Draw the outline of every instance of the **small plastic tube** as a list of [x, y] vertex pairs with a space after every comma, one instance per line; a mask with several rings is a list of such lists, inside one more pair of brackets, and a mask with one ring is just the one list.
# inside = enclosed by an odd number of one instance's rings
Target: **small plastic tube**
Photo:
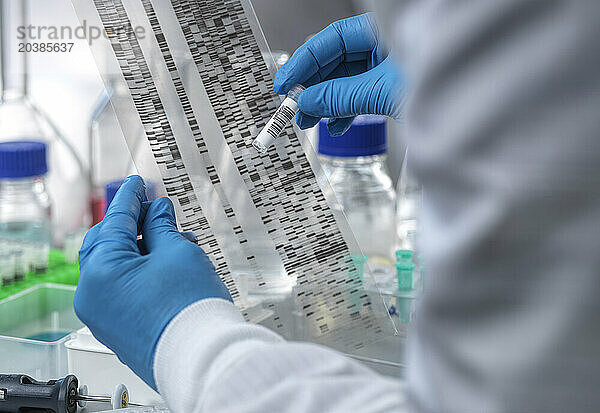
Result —
[[265, 153], [295, 116], [299, 109], [297, 103], [300, 95], [306, 88], [300, 84], [295, 84], [290, 90], [281, 104], [274, 114], [252, 143], [253, 147], [260, 153]]
[[400, 319], [403, 324], [407, 324], [410, 322], [412, 309], [414, 301], [414, 299], [406, 297], [398, 297], [397, 300], [397, 310], [399, 314]]
[[14, 258], [7, 252], [0, 250], [0, 286], [11, 284], [15, 281], [14, 266]]
[[349, 268], [352, 274], [352, 271], [357, 271], [357, 275], [361, 281], [364, 281], [364, 265], [368, 258], [363, 255], [354, 254], [350, 255], [350, 257], [351, 261], [350, 268]]
[[28, 264], [27, 257], [23, 249], [15, 249], [10, 253], [13, 257], [14, 261], [13, 260], [14, 266], [14, 277], [15, 281], [21, 281], [25, 279], [25, 276], [28, 270]]
[[414, 287], [414, 283], [413, 272], [415, 268], [415, 264], [409, 263], [399, 263], [395, 263], [397, 272], [398, 290], [412, 290]]

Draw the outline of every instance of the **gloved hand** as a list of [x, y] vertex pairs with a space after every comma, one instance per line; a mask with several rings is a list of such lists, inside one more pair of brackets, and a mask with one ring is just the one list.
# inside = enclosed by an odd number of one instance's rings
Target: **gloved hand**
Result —
[[[156, 346], [163, 331], [170, 321], [186, 307], [202, 299], [214, 297], [232, 301], [230, 294], [216, 273], [214, 267], [203, 250], [178, 232], [172, 202], [167, 198], [159, 198], [150, 203], [144, 202], [145, 194], [144, 181], [138, 176], [131, 176], [125, 180], [108, 209], [104, 220], [92, 228], [87, 234], [79, 254], [81, 274], [74, 301], [74, 308], [81, 321], [88, 326], [97, 339], [116, 353], [120, 360], [127, 365], [150, 386], [156, 389], [153, 371], [153, 363]], [[136, 238], [140, 231], [144, 237], [139, 246]]]
[[275, 76], [273, 90], [279, 94], [286, 94], [294, 84], [300, 83], [307, 88], [300, 96], [298, 103], [300, 110], [297, 115], [297, 124], [302, 129], [313, 127], [323, 117], [329, 117], [328, 127], [332, 136], [342, 135], [350, 126], [355, 116], [361, 114], [378, 114], [398, 118], [400, 113], [403, 78], [392, 57], [389, 57], [380, 40], [376, 23], [372, 14], [368, 13], [335, 22], [314, 36], [296, 50], [288, 62], [281, 67]]

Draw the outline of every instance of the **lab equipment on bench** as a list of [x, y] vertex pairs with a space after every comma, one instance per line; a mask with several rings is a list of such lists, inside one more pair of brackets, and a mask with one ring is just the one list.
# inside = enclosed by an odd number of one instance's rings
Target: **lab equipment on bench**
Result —
[[[302, 147], [303, 137], [288, 123], [267, 153], [258, 153], [251, 143], [281, 104], [281, 99], [271, 90], [273, 79], [262, 53], [268, 49], [249, 0], [223, 0], [204, 2], [185, 0], [128, 2], [119, 0], [72, 0], [79, 19], [103, 28], [142, 26], [148, 36], [138, 37], [126, 31], [106, 30], [107, 35], [92, 43], [91, 48], [97, 62], [103, 60], [109, 49], [113, 60], [99, 70], [106, 83], [108, 74], [119, 73], [117, 81], [130, 92], [127, 96], [113, 96], [111, 101], [130, 150], [138, 145], [137, 135], [141, 124], [145, 139], [138, 151], [131, 151], [137, 170], [145, 179], [160, 183], [159, 193], [168, 195], [173, 202], [181, 231], [193, 231], [231, 293], [232, 299], [249, 321], [252, 308], [270, 316], [260, 322], [292, 340], [296, 331], [304, 331], [303, 338], [347, 352], [353, 352], [394, 333], [394, 325], [377, 291], [366, 292], [357, 270], [349, 268], [351, 254], [362, 254], [341, 211], [332, 210], [315, 176], [321, 170], [312, 147]], [[366, 270], [363, 278], [373, 277]], [[304, 328], [294, 328], [300, 322]]]
[[130, 368], [123, 364], [113, 352], [95, 339], [88, 328], [81, 328], [64, 344], [67, 352], [68, 366], [68, 372], [78, 377], [95, 393], [109, 393], [120, 383], [125, 383], [135, 398], [131, 400], [144, 405], [158, 405], [164, 402], [159, 394], [151, 388], [132, 372]]
[[363, 253], [368, 257], [368, 264], [374, 271], [378, 265], [391, 265], [395, 243], [395, 209], [396, 195], [385, 164], [387, 147], [386, 136], [386, 118], [372, 115], [357, 116], [345, 135], [332, 137], [327, 127], [327, 120], [320, 120], [319, 128], [318, 150], [323, 167], [337, 201], [333, 206], [344, 213]]
[[0, 142], [8, 141], [36, 139], [45, 142], [48, 147], [48, 164], [50, 168], [46, 181], [48, 191], [55, 207], [52, 219], [54, 245], [61, 245], [64, 234], [81, 228], [84, 223], [87, 212], [87, 171], [75, 149], [52, 120], [33, 100], [29, 93], [28, 70], [28, 52], [19, 50], [19, 41], [15, 38], [19, 27], [29, 27], [27, 9], [28, 1], [0, 0], [0, 48], [2, 56], [0, 63], [1, 68], [0, 105]]
[[42, 142], [30, 141], [0, 142], [0, 258], [0, 272], [3, 285], [24, 279], [26, 272], [42, 273], [47, 269], [51, 240], [51, 204], [46, 188], [45, 177], [48, 171], [46, 159], [46, 144]]
[[123, 383], [131, 390], [134, 398], [128, 401], [146, 405], [159, 405], [163, 403], [162, 399], [127, 367], [121, 363], [111, 351], [96, 341], [87, 328], [83, 328], [82, 323], [75, 314], [73, 308], [74, 287], [51, 284], [40, 284], [0, 301], [0, 314], [10, 314], [12, 317], [0, 317], [0, 372], [11, 374], [26, 374], [39, 380], [46, 381], [69, 374], [74, 374], [95, 394], [112, 394], [116, 386]]
[[424, 287], [422, 281], [422, 269], [418, 266], [412, 250], [397, 250], [395, 254], [396, 260], [390, 271], [381, 272], [376, 279], [376, 286], [367, 285], [367, 288], [377, 288], [386, 302], [390, 316], [399, 321], [400, 331], [404, 334], [408, 333], [405, 325], [415, 318], [416, 314], [415, 310], [417, 301], [420, 297]]
[[379, 279], [377, 285], [384, 298], [388, 303], [388, 307], [391, 316], [399, 319], [401, 324], [406, 324], [416, 317], [415, 305], [425, 287], [424, 276], [424, 259], [419, 250], [418, 239], [420, 231], [420, 223], [419, 216], [422, 205], [422, 187], [415, 178], [409, 166], [408, 148], [405, 154], [400, 176], [397, 187], [396, 224], [396, 244], [398, 249], [395, 253], [396, 262], [394, 263], [395, 271], [392, 276], [387, 276]]
[[271, 118], [263, 128], [252, 144], [260, 153], [266, 153], [275, 141], [292, 120], [298, 111], [298, 101], [300, 94], [304, 91], [305, 87], [300, 84], [295, 84], [290, 90], [281, 104]]
[[83, 327], [82, 323], [77, 317], [73, 309], [73, 300], [75, 287], [55, 284], [39, 284], [12, 295], [7, 298], [0, 300], [0, 332], [0, 373], [21, 373], [35, 377], [40, 380], [48, 380], [68, 374], [67, 350], [64, 345], [70, 338], [71, 333]]
[[0, 374], [0, 413], [21, 413], [35, 411], [42, 411], [46, 413], [75, 413], [80, 408], [86, 407], [87, 403], [97, 403], [108, 404], [114, 409], [122, 409], [134, 404], [129, 401], [129, 393], [126, 387], [121, 384], [115, 387], [111, 395], [96, 396], [88, 394], [86, 385], [80, 385], [77, 376], [69, 375], [61, 379], [55, 379], [47, 381], [37, 381], [29, 376], [20, 374]]

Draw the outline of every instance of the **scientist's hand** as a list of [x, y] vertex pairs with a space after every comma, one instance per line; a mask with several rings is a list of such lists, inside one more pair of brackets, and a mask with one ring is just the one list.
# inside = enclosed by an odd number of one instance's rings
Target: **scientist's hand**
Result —
[[280, 68], [275, 77], [273, 90], [279, 94], [286, 94], [294, 84], [299, 83], [308, 88], [300, 95], [298, 103], [300, 111], [297, 116], [297, 124], [302, 129], [313, 127], [323, 116], [330, 118], [328, 125], [330, 133], [334, 136], [344, 134], [357, 114], [376, 114], [389, 116], [397, 119], [400, 115], [401, 98], [403, 85], [403, 78], [398, 68], [381, 43], [373, 14], [368, 13], [335, 22], [314, 36], [296, 50], [288, 62]]
[[[119, 358], [147, 383], [156, 390], [153, 372], [154, 354], [158, 340], [168, 323], [184, 308], [200, 300], [213, 297], [231, 300], [230, 294], [216, 273], [214, 267], [202, 249], [178, 233], [172, 202], [167, 198], [160, 198], [150, 203], [145, 202], [145, 189], [143, 180], [138, 176], [131, 176], [125, 180], [111, 204], [103, 221], [91, 229], [86, 236], [79, 255], [81, 274], [74, 301], [75, 310], [81, 321], [87, 325], [97, 339], [116, 353]], [[140, 232], [144, 239], [138, 244], [136, 237]]]

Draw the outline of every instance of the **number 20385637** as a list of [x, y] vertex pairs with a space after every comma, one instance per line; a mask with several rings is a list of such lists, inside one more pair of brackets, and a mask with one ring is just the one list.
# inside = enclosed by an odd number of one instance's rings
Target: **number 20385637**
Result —
[[67, 53], [71, 51], [75, 43], [71, 42], [29, 42], [25, 43], [18, 43], [18, 52], [48, 53]]

